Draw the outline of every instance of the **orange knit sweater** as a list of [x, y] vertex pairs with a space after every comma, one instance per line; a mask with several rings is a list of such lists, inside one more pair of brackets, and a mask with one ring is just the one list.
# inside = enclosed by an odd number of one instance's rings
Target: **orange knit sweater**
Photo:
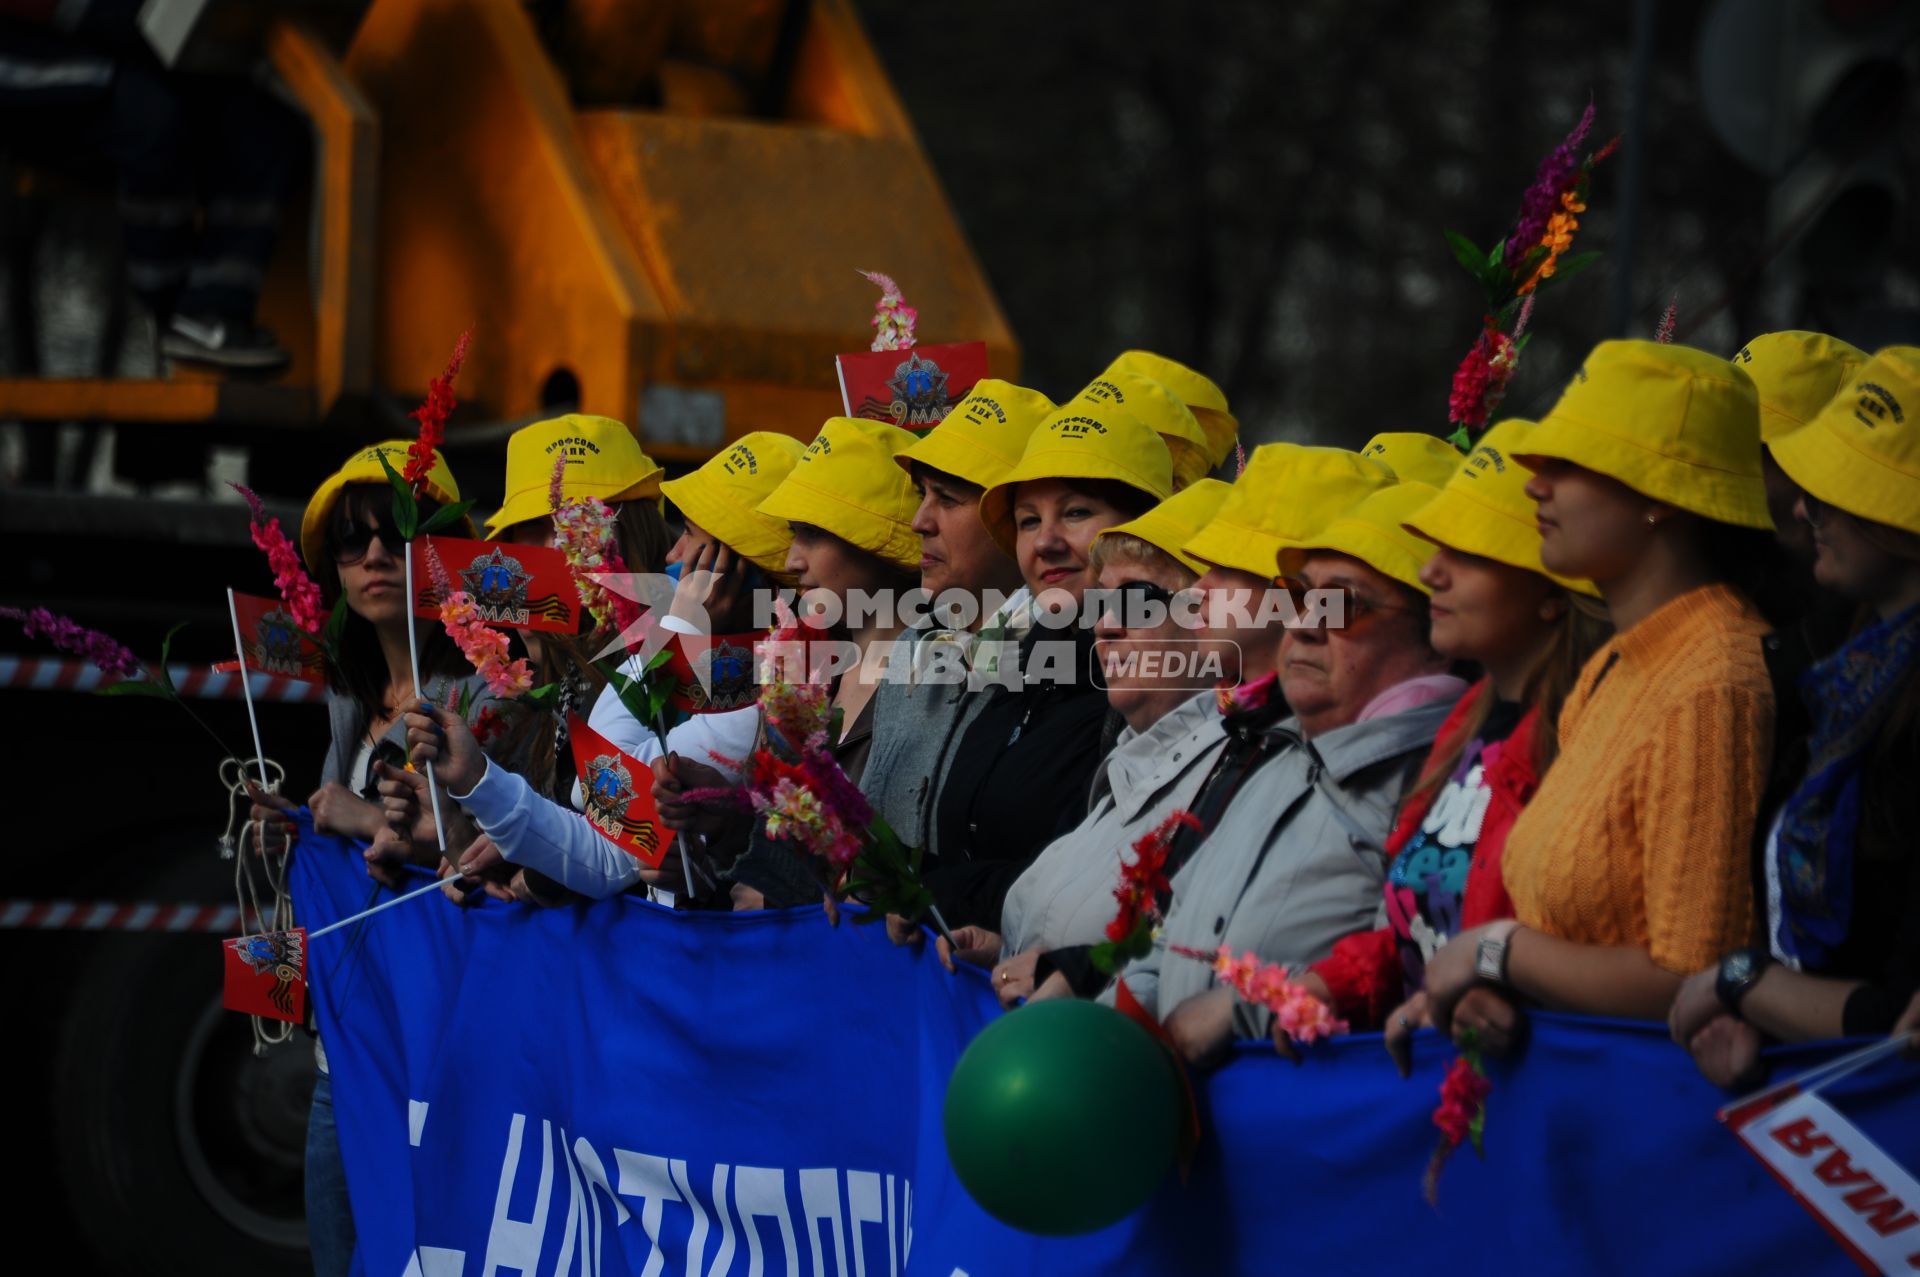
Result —
[[1754, 927], [1748, 857], [1754, 821], [1771, 760], [1774, 702], [1761, 642], [1769, 627], [1739, 593], [1712, 585], [1674, 599], [1600, 649], [1585, 667], [1560, 716], [1561, 753], [1508, 835], [1502, 873], [1522, 924], [1580, 944], [1645, 946], [1657, 965], [1690, 974], [1751, 941]]

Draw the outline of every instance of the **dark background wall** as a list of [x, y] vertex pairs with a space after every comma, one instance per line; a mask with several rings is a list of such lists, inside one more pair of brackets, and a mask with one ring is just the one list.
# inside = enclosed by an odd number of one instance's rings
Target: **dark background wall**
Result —
[[[1507, 229], [1536, 165], [1593, 98], [1600, 140], [1627, 127], [1633, 4], [1553, 5], [1485, 0], [1116, 0], [1102, 4], [991, 0], [936, 8], [906, 0], [860, 0], [860, 9], [1026, 350], [1024, 380], [1058, 397], [1075, 391], [1123, 347], [1145, 346], [1194, 364], [1224, 384], [1250, 439], [1354, 443], [1383, 428], [1444, 430], [1450, 375], [1478, 327], [1478, 288], [1452, 260], [1440, 232], [1456, 228], [1484, 246]], [[1819, 327], [1872, 346], [1892, 339], [1920, 308], [1920, 189], [1898, 209], [1896, 232], [1863, 278], [1811, 290], [1791, 286], [1767, 216], [1769, 182], [1740, 165], [1707, 129], [1694, 62], [1706, 3], [1656, 0], [1649, 85], [1645, 205], [1626, 334], [1649, 337], [1668, 301], [1677, 296], [1679, 339], [1725, 354], [1772, 327]], [[1542, 299], [1507, 409], [1518, 416], [1545, 409], [1585, 348], [1607, 335], [1624, 169], [1619, 155], [1602, 167], [1574, 250], [1608, 249], [1609, 259]], [[1904, 176], [1920, 173], [1920, 108], [1909, 91], [1900, 110]], [[923, 316], [923, 333], [944, 340], [936, 317]]]

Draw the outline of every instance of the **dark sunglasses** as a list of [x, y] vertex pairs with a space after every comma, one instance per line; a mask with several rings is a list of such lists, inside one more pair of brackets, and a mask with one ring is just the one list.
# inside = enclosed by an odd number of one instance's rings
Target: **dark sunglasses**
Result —
[[1146, 580], [1128, 580], [1111, 588], [1112, 601], [1106, 608], [1107, 614], [1114, 615], [1122, 628], [1149, 628], [1166, 620], [1175, 594], [1156, 583]]
[[369, 552], [373, 540], [377, 537], [390, 554], [402, 553], [403, 543], [394, 529], [383, 520], [375, 518], [369, 523], [352, 522], [336, 530], [332, 538], [334, 562], [340, 565], [351, 565], [361, 562]]
[[1281, 578], [1276, 581], [1277, 587], [1287, 592], [1300, 628], [1324, 628], [1315, 613], [1310, 612], [1309, 591], [1325, 600], [1323, 611], [1331, 612], [1336, 599], [1340, 605], [1338, 614], [1345, 619], [1342, 628], [1353, 629], [1379, 616], [1410, 611], [1406, 606], [1381, 602], [1358, 593], [1352, 586], [1342, 585], [1315, 586], [1299, 579]]

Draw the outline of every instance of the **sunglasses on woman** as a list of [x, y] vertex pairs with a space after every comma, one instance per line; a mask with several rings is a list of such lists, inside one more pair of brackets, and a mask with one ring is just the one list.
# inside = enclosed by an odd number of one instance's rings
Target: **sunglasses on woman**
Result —
[[333, 537], [333, 558], [337, 565], [353, 565], [363, 560], [369, 552], [372, 542], [377, 536], [390, 555], [402, 553], [403, 543], [396, 532], [384, 521], [374, 518], [368, 523], [352, 522], [336, 530]]
[[1324, 628], [1328, 620], [1340, 618], [1340, 628], [1353, 629], [1381, 616], [1410, 611], [1403, 605], [1385, 603], [1360, 593], [1352, 586], [1341, 584], [1318, 586], [1296, 578], [1280, 578], [1276, 582], [1277, 587], [1287, 592], [1300, 628]]

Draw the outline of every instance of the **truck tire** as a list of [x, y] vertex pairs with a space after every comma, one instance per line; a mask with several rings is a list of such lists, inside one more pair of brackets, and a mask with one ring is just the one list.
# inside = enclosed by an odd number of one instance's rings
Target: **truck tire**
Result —
[[[309, 1273], [302, 1194], [305, 1119], [314, 1075], [312, 1042], [304, 1033], [256, 1058], [248, 1018], [221, 1008], [223, 956], [216, 936], [127, 934], [104, 937], [75, 981], [55, 1060], [54, 1135], [62, 1175], [76, 1219], [112, 1222], [81, 1233], [105, 1271], [112, 1274]], [[160, 875], [147, 898], [211, 902], [231, 898], [231, 867], [208, 855], [200, 838], [193, 857]]]

